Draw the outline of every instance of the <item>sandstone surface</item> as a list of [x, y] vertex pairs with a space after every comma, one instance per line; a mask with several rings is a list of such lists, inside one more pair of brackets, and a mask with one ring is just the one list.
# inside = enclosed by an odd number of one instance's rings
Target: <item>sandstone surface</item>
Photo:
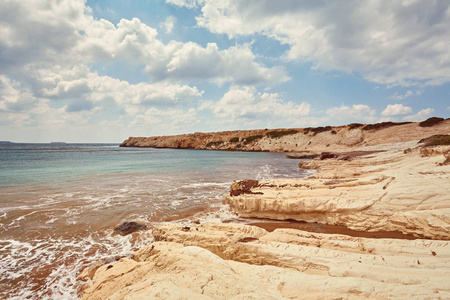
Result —
[[133, 258], [123, 258], [119, 261], [104, 265], [97, 269], [92, 279], [83, 287], [81, 299], [319, 299], [388, 299], [431, 299], [444, 299], [450, 297], [450, 287], [447, 282], [450, 275], [450, 241], [375, 239], [356, 238], [342, 235], [319, 234], [290, 229], [278, 229], [270, 233], [258, 227], [235, 224], [204, 224], [187, 227], [171, 224], [165, 224], [154, 230], [155, 242], [135, 252]]
[[252, 217], [284, 220], [289, 219], [335, 225], [342, 225], [354, 230], [365, 231], [398, 231], [420, 237], [435, 239], [450, 239], [450, 165], [444, 163], [450, 150], [450, 145], [432, 148], [409, 148], [417, 145], [417, 142], [410, 142], [367, 147], [363, 149], [370, 150], [378, 149], [383, 151], [347, 160], [333, 159], [304, 161], [299, 163], [301, 167], [319, 171], [304, 179], [279, 179], [260, 182], [256, 184], [245, 193], [237, 194], [233, 191], [237, 185], [233, 185], [227, 200], [233, 210], [243, 217]]

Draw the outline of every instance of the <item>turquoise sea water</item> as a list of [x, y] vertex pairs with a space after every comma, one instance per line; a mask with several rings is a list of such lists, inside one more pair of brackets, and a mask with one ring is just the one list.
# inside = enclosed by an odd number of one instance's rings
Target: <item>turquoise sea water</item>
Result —
[[120, 148], [115, 144], [2, 144], [0, 151], [0, 299], [76, 299], [77, 275], [83, 267], [94, 261], [112, 256], [129, 255], [138, 248], [151, 242], [151, 230], [123, 237], [111, 235], [113, 228], [124, 221], [140, 221], [151, 227], [161, 222], [176, 222], [180, 223], [232, 220], [237, 218], [223, 202], [232, 181], [240, 179], [265, 179], [285, 177], [304, 177], [307, 173], [297, 167], [298, 160], [285, 159], [285, 154], [136, 148]]

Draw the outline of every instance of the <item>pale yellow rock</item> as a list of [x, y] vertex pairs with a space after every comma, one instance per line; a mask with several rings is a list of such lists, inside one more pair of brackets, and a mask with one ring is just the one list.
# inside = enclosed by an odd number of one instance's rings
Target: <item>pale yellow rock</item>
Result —
[[[153, 243], [135, 253], [134, 260], [124, 259], [98, 269], [91, 284], [84, 290], [82, 299], [319, 299], [345, 298], [350, 299], [445, 299], [450, 297], [450, 245], [450, 241], [375, 239], [358, 238], [338, 235], [311, 233], [290, 229], [278, 229], [271, 233], [247, 225], [229, 224], [205, 224], [192, 226], [188, 229], [171, 224], [164, 224], [157, 231], [154, 238], [162, 241]], [[210, 246], [221, 242], [225, 242], [223, 247]], [[216, 253], [209, 252], [207, 248], [212, 248]]]
[[318, 172], [304, 179], [279, 179], [261, 182], [259, 187], [250, 189], [256, 194], [243, 194], [236, 196], [227, 195], [227, 202], [239, 216], [278, 219], [290, 219], [336, 225], [343, 225], [354, 230], [367, 231], [399, 231], [421, 237], [437, 239], [450, 239], [450, 165], [444, 165], [445, 158], [443, 154], [447, 152], [450, 147], [439, 147], [434, 150], [432, 155], [423, 156], [419, 148], [404, 152], [406, 144], [390, 144], [386, 152], [377, 153], [351, 161], [337, 160], [317, 160], [301, 163], [302, 167], [318, 169]]

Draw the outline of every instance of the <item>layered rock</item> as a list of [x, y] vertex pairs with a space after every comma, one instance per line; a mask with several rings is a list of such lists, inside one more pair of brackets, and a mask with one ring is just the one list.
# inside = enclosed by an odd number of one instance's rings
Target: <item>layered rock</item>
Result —
[[166, 223], [153, 231], [156, 242], [137, 251], [132, 258], [123, 258], [119, 261], [102, 266], [95, 272], [93, 279], [84, 285], [82, 299], [288, 299], [345, 298], [355, 299], [380, 298], [407, 298], [422, 299], [450, 297], [450, 287], [447, 282], [450, 275], [450, 241], [373, 239], [355, 238], [346, 236], [311, 233], [290, 229], [278, 229], [271, 233], [257, 227], [233, 224], [206, 224], [184, 227]]
[[430, 127], [419, 126], [420, 123], [395, 123], [389, 122], [370, 125], [352, 124], [345, 126], [288, 129], [231, 131], [210, 133], [198, 133], [170, 136], [144, 137], [131, 137], [122, 143], [121, 147], [143, 147], [189, 149], [227, 150], [238, 151], [260, 151], [283, 152], [306, 151], [325, 151], [325, 149], [346, 150], [350, 148], [388, 143], [395, 143], [422, 139], [434, 134], [448, 134], [450, 130], [450, 120], [445, 120]]
[[366, 231], [397, 231], [422, 237], [436, 239], [450, 239], [450, 165], [444, 163], [450, 146], [431, 149], [418, 148], [405, 150], [409, 146], [417, 144], [413, 142], [378, 147], [381, 152], [346, 160], [332, 159], [301, 162], [300, 167], [319, 170], [318, 172], [304, 179], [279, 179], [260, 182], [246, 193], [236, 194], [233, 189], [237, 184], [232, 185], [232, 190], [227, 197], [227, 203], [241, 216], [284, 220], [288, 219], [336, 225], [342, 225], [355, 230]]

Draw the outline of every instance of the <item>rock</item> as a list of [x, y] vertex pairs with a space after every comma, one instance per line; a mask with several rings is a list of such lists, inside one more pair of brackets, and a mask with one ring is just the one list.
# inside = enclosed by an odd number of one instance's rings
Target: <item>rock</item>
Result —
[[190, 231], [184, 231], [181, 225], [165, 224], [155, 229], [155, 242], [135, 252], [134, 259], [124, 258], [117, 262], [99, 267], [92, 280], [82, 291], [81, 299], [303, 299], [328, 299], [339, 298], [362, 299], [411, 298], [415, 299], [446, 298], [450, 297], [450, 287], [447, 282], [450, 275], [450, 241], [374, 239], [356, 238], [347, 236], [312, 233], [291, 229], [278, 229], [271, 233], [252, 226], [236, 224], [208, 224], [194, 225]]
[[323, 160], [333, 158], [337, 158], [338, 156], [338, 154], [329, 152], [322, 152], [320, 156], [320, 160]]
[[312, 159], [317, 158], [321, 155], [319, 153], [311, 152], [296, 152], [292, 153], [287, 153], [286, 156], [287, 158], [294, 159]]
[[241, 181], [236, 181], [232, 183], [230, 191], [230, 195], [235, 196], [241, 195], [242, 194], [253, 194], [255, 193], [250, 190], [258, 186], [258, 181], [256, 180], [243, 180]]
[[131, 222], [124, 222], [118, 226], [114, 229], [113, 234], [117, 234], [122, 235], [122, 236], [127, 235], [139, 230], [146, 230], [147, 228], [148, 227], [144, 224], [138, 223], [133, 221]]
[[406, 234], [412, 234], [418, 237], [436, 239], [450, 239], [450, 165], [444, 163], [448, 159], [444, 156], [450, 148], [448, 145], [430, 150], [414, 149], [404, 154], [405, 145], [401, 143], [395, 146], [389, 145], [384, 152], [373, 153], [369, 156], [356, 156], [349, 161], [341, 160], [321, 160], [304, 161], [299, 164], [302, 168], [315, 169], [320, 171], [304, 179], [279, 179], [259, 182], [258, 186], [252, 188], [251, 193], [243, 193], [236, 196], [229, 194], [226, 201], [239, 216], [284, 220], [289, 219], [335, 225], [342, 225], [354, 230], [363, 231], [399, 231]]

